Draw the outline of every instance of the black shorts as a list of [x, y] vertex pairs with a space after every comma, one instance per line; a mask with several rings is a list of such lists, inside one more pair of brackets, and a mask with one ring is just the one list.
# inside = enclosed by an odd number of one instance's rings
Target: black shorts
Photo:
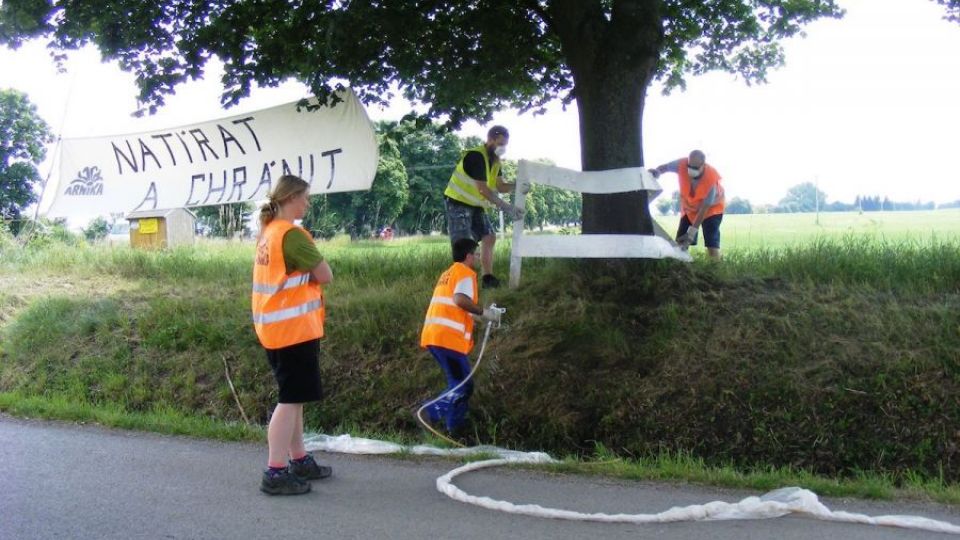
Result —
[[279, 388], [278, 403], [303, 403], [313, 401], [319, 401], [322, 397], [322, 391], [319, 367], [319, 338], [291, 346], [278, 349], [265, 349], [268, 361], [272, 369]]
[[[701, 224], [701, 230], [706, 248], [720, 248], [720, 225], [724, 214], [718, 214], [707, 218]], [[676, 236], [678, 239], [685, 234], [691, 223], [687, 217], [683, 215], [680, 222]], [[692, 245], [697, 245], [697, 239], [695, 239]]]

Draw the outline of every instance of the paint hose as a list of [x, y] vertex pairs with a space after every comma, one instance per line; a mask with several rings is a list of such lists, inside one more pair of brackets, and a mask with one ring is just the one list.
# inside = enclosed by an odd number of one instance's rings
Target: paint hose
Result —
[[[444, 398], [454, 393], [466, 384], [474, 376], [481, 364], [485, 350], [492, 328], [501, 326], [499, 320], [495, 323], [492, 321], [488, 321], [485, 328], [484, 334], [479, 353], [474, 366], [466, 377], [456, 386], [442, 393], [435, 398], [423, 404], [417, 411], [415, 415], [419, 422], [429, 431], [438, 437], [457, 447], [463, 448], [464, 445], [442, 434], [436, 430], [423, 418], [422, 413], [426, 408], [434, 404]], [[498, 312], [502, 315], [506, 312], [506, 308], [500, 308], [496, 304], [492, 304], [490, 308]]]

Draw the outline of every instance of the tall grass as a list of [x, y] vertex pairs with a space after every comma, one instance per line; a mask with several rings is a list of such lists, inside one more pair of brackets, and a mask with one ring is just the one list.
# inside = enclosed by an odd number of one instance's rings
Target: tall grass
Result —
[[960, 290], [960, 240], [945, 241], [936, 239], [887, 241], [874, 237], [859, 237], [849, 235], [831, 239], [820, 237], [810, 243], [793, 246], [734, 251], [727, 253], [725, 264], [719, 269], [727, 276], [750, 275], [827, 284], [863, 285], [885, 290], [913, 291], [923, 293]]
[[181, 247], [160, 252], [144, 251], [122, 247], [82, 244], [75, 246], [54, 245], [37, 248], [12, 248], [3, 250], [0, 254], [0, 267], [8, 272], [26, 268], [40, 269], [44, 273], [84, 276], [107, 275], [128, 279], [196, 279], [235, 282], [248, 280], [251, 270], [253, 247], [248, 243], [216, 242], [205, 242], [199, 246]]

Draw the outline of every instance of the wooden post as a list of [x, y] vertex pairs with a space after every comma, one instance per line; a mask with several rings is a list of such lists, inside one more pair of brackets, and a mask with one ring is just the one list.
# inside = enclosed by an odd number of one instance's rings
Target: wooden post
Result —
[[[522, 251], [521, 244], [523, 236], [524, 220], [513, 221], [513, 237], [511, 249], [509, 284], [509, 288], [515, 288], [519, 285], [522, 262]], [[516, 182], [513, 203], [520, 208], [525, 208], [525, 196], [530, 184], [525, 164], [525, 161], [521, 160], [518, 167], [518, 174]]]

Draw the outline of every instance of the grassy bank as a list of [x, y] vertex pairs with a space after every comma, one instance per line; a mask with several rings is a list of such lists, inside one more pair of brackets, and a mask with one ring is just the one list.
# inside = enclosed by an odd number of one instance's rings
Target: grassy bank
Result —
[[[645, 475], [763, 485], [763, 478], [812, 478], [811, 473], [829, 475], [837, 485], [861, 481], [855, 493], [870, 492], [861, 486], [922, 486], [947, 493], [960, 476], [957, 387], [960, 359], [960, 244], [954, 242], [839, 238], [792, 247], [731, 251], [723, 265], [639, 261], [623, 264], [528, 261], [520, 291], [498, 290], [484, 297], [508, 308], [506, 324], [493, 338], [473, 402], [476, 437], [483, 442], [611, 462], [588, 466], [625, 476]], [[206, 419], [182, 430], [228, 438], [258, 438], [258, 431], [241, 426], [241, 414], [225, 377], [227, 366], [242, 408], [254, 423], [264, 424], [275, 399], [272, 379], [248, 322], [251, 245], [225, 243], [160, 253], [78, 246], [6, 248], [0, 256], [0, 409], [11, 411], [76, 410], [81, 412], [37, 413], [69, 419], [104, 411], [141, 418], [146, 426], [177, 425], [176, 417]], [[435, 278], [448, 263], [446, 242], [440, 239], [322, 245], [337, 277], [329, 292], [328, 338], [322, 348], [326, 401], [308, 409], [308, 425], [317, 430], [347, 427], [412, 439], [421, 436], [411, 412], [442, 385], [439, 370], [417, 346], [418, 327]], [[622, 471], [611, 455], [633, 461]], [[233, 426], [218, 435], [213, 425]]]

